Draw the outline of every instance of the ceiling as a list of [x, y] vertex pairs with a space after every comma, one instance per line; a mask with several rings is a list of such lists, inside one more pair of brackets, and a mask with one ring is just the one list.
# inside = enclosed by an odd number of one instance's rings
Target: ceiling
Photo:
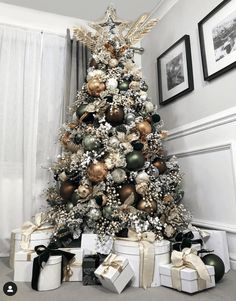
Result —
[[103, 16], [105, 10], [110, 3], [114, 4], [117, 11], [118, 16], [123, 19], [131, 20], [134, 19], [140, 15], [145, 12], [149, 12], [162, 0], [113, 0], [111, 3], [111, 0], [39, 0], [41, 1], [33, 0], [4, 0], [0, 2], [2, 2], [10, 4], [29, 8], [48, 12], [87, 20], [95, 20]]

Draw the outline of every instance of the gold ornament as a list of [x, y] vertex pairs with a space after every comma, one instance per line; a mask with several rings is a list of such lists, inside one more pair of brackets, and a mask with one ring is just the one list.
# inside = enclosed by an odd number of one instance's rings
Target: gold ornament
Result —
[[110, 63], [108, 63], [111, 68], [115, 68], [118, 64], [118, 60], [114, 58], [113, 58], [108, 62]]
[[147, 202], [146, 200], [143, 200], [139, 201], [139, 202], [137, 206], [137, 209], [143, 211], [148, 212], [146, 213], [151, 213], [156, 212], [157, 208], [157, 203], [155, 201]]
[[87, 185], [80, 185], [77, 190], [78, 191], [78, 195], [82, 198], [86, 198], [87, 196], [91, 194], [92, 190], [92, 188]]
[[90, 95], [98, 97], [102, 91], [104, 91], [106, 88], [105, 84], [99, 81], [98, 79], [94, 78], [90, 80], [89, 80], [87, 84], [87, 88], [88, 92]]
[[152, 132], [152, 128], [149, 122], [145, 120], [141, 122], [136, 125], [137, 130], [140, 132], [141, 137], [145, 137], [146, 136]]
[[90, 164], [90, 165], [87, 170], [87, 175], [90, 181], [96, 183], [101, 182], [106, 178], [108, 171], [107, 167], [106, 167], [105, 163], [101, 162], [96, 163]]
[[173, 199], [172, 195], [168, 194], [163, 197], [163, 202], [166, 203], [170, 203], [174, 201], [174, 197]]

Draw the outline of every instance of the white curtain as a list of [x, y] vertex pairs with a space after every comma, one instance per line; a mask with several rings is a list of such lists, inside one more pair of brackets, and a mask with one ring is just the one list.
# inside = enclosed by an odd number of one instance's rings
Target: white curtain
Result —
[[32, 215], [46, 204], [41, 195], [42, 191], [46, 189], [50, 176], [47, 168], [53, 159], [55, 159], [59, 151], [57, 141], [58, 130], [61, 126], [65, 76], [66, 41], [64, 37], [52, 34], [0, 25], [0, 256], [7, 256], [9, 252], [9, 243], [11, 230], [18, 227], [25, 221], [31, 219]]

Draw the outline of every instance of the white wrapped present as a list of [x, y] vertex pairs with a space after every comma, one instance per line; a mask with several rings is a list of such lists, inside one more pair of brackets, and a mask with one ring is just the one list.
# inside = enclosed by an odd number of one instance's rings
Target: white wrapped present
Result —
[[69, 252], [75, 254], [74, 260], [72, 260], [72, 262], [66, 266], [66, 272], [65, 270], [63, 281], [67, 281], [71, 282], [78, 281], [82, 281], [82, 271], [83, 253], [83, 249], [81, 248], [60, 248], [60, 250], [67, 252]]
[[225, 268], [225, 272], [227, 273], [230, 269], [229, 251], [228, 250], [227, 236], [225, 231], [216, 230], [204, 229], [198, 229], [196, 227], [194, 231], [193, 229], [194, 239], [202, 238], [204, 243], [204, 248], [210, 250], [214, 250], [214, 254], [218, 255], [222, 260], [224, 262]]
[[81, 242], [81, 247], [84, 251], [84, 255], [90, 255], [98, 253], [104, 254], [108, 254], [111, 252], [112, 248], [113, 242], [112, 238], [108, 237], [107, 236], [107, 240], [103, 243], [99, 241], [97, 234], [84, 234], [83, 232]]
[[34, 223], [28, 221], [23, 224], [21, 228], [13, 230], [11, 234], [10, 258], [10, 267], [14, 268], [14, 259], [15, 253], [21, 250], [34, 250], [34, 247], [38, 245], [48, 245], [53, 234], [53, 229], [52, 225], [44, 222], [45, 218], [45, 214], [43, 213], [36, 214]]
[[206, 266], [207, 269], [210, 276], [210, 281], [206, 281], [199, 278], [196, 270], [189, 268], [185, 267], [179, 271], [180, 275], [180, 280], [181, 286], [180, 288], [176, 286], [174, 281], [172, 277], [173, 268], [173, 264], [168, 264], [164, 265], [160, 265], [160, 275], [161, 285], [164, 286], [180, 290], [186, 292], [190, 293], [194, 293], [200, 291], [204, 289], [210, 288], [215, 286], [214, 270], [214, 266]]
[[14, 281], [23, 282], [31, 282], [32, 276], [33, 259], [38, 256], [36, 253], [37, 252], [29, 251], [19, 251], [15, 253], [14, 272]]
[[133, 270], [135, 275], [132, 280], [131, 286], [136, 287], [143, 287], [143, 288], [160, 286], [160, 282], [159, 267], [160, 264], [168, 264], [170, 261], [170, 242], [166, 240], [159, 241], [155, 241], [155, 237], [154, 233], [150, 232], [143, 233], [141, 237], [137, 237], [137, 234], [134, 232], [129, 230], [129, 238], [125, 239], [115, 239], [113, 247], [113, 252], [118, 255], [127, 258]]
[[182, 291], [190, 293], [194, 293], [205, 289], [210, 288], [215, 286], [214, 267], [212, 266], [207, 266], [204, 264], [199, 256], [197, 256], [197, 250], [190, 248], [184, 248], [181, 252], [173, 251], [171, 255], [171, 264], [165, 265], [160, 265], [160, 271], [161, 285], [173, 288]]
[[110, 254], [99, 267], [95, 270], [95, 274], [98, 278], [103, 286], [103, 287], [108, 288], [107, 289], [117, 293], [120, 294], [133, 277], [134, 273], [127, 259], [121, 256], [118, 256], [114, 254]]

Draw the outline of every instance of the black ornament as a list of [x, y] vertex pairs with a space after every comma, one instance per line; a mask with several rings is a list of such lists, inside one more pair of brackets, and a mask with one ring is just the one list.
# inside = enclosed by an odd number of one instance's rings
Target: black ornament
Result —
[[134, 150], [139, 151], [141, 151], [142, 150], [144, 146], [143, 143], [135, 141], [131, 143], [134, 149]]
[[109, 95], [105, 97], [106, 101], [110, 103], [114, 102], [113, 101], [113, 96]]
[[83, 119], [82, 121], [86, 123], [93, 123], [94, 119], [94, 117], [92, 113], [86, 111], [87, 104], [83, 104], [79, 106], [76, 111], [76, 115], [79, 120], [85, 113], [87, 114]]
[[102, 206], [103, 201], [102, 196], [103, 195], [98, 195], [100, 196], [95, 196], [95, 200], [98, 206]]
[[156, 114], [153, 114], [151, 118], [152, 118], [153, 123], [156, 123], [160, 122], [161, 118], [160, 115]]
[[208, 254], [203, 257], [202, 260], [205, 263], [203, 264], [214, 266], [215, 272], [215, 281], [216, 283], [220, 281], [223, 277], [225, 273], [225, 267], [224, 263], [220, 257], [214, 254]]
[[74, 143], [78, 145], [81, 144], [82, 140], [82, 138], [80, 134], [76, 134], [74, 138]]

